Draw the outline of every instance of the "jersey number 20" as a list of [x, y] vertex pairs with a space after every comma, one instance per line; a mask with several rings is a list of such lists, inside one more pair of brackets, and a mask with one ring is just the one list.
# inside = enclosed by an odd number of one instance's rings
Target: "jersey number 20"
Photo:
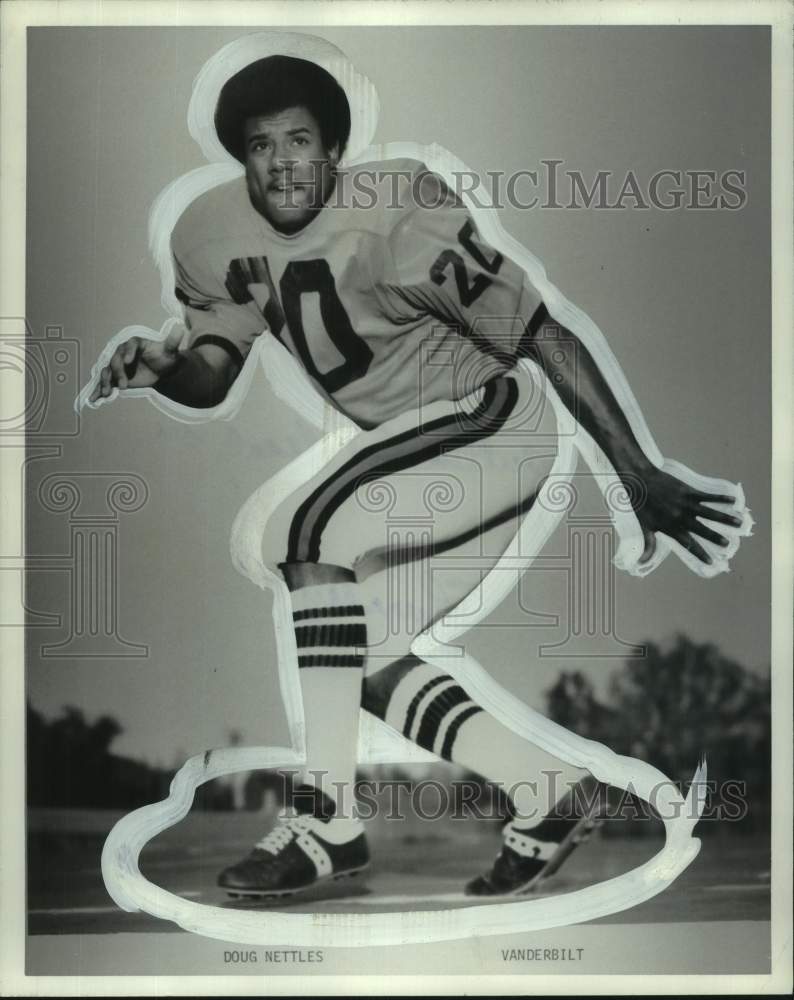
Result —
[[[232, 260], [226, 278], [226, 286], [234, 302], [244, 304], [253, 300], [249, 286], [257, 283], [268, 288], [268, 302], [262, 311], [271, 331], [278, 339], [286, 322], [297, 352], [306, 371], [330, 394], [360, 378], [367, 372], [373, 356], [371, 349], [353, 329], [348, 315], [338, 295], [328, 263], [322, 259], [289, 262], [279, 283], [280, 297], [279, 301], [266, 256]], [[331, 342], [344, 359], [342, 363], [327, 372], [321, 372], [317, 367], [310, 351], [303, 322], [301, 298], [304, 293], [318, 293], [320, 313], [325, 330]]]

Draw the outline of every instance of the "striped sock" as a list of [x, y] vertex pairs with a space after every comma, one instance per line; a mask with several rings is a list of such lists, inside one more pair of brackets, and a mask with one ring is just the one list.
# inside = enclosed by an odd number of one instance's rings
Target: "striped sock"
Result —
[[365, 679], [363, 707], [385, 721], [412, 742], [446, 760], [454, 761], [453, 750], [463, 723], [483, 710], [472, 701], [454, 679], [414, 656], [409, 655]]
[[362, 668], [365, 660], [366, 634], [366, 619], [358, 585], [351, 582], [340, 582], [308, 586], [291, 593], [292, 614], [297, 646], [299, 667]]
[[319, 788], [334, 800], [337, 816], [352, 817], [354, 809], [354, 787], [358, 742], [358, 727], [363, 669], [366, 657], [366, 620], [358, 586], [353, 581], [306, 586], [291, 593], [291, 598], [305, 722], [307, 759], [302, 778], [304, 783]]
[[400, 732], [408, 739], [443, 759], [458, 764], [500, 786], [509, 797], [516, 813], [516, 822], [524, 830], [538, 825], [572, 785], [588, 773], [552, 756], [501, 723], [470, 698], [453, 677], [413, 655], [408, 655], [364, 679], [361, 706]]

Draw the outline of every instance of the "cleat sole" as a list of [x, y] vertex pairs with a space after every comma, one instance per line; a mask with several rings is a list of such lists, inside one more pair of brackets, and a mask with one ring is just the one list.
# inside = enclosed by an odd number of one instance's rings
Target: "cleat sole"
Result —
[[[465, 895], [470, 898], [490, 899], [523, 897], [546, 887], [542, 884], [555, 873], [579, 845], [588, 840], [594, 832], [604, 824], [604, 820], [600, 814], [598, 802], [594, 800], [589, 805], [589, 811], [580, 817], [569, 832], [558, 845], [556, 850], [543, 868], [527, 881], [516, 885], [511, 889], [499, 891], [492, 886], [487, 875], [483, 875], [469, 883], [464, 891]], [[476, 886], [476, 890], [469, 890], [469, 885]]]
[[369, 870], [369, 864], [361, 867], [331, 874], [315, 880], [309, 885], [292, 889], [276, 890], [240, 889], [223, 889], [230, 898], [237, 899], [283, 900], [309, 893], [314, 889], [347, 879], [354, 879]]

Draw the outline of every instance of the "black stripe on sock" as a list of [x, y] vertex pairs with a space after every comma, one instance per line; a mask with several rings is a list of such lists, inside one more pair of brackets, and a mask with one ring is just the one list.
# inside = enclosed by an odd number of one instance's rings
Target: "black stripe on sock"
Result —
[[298, 664], [299, 668], [310, 667], [343, 667], [362, 668], [366, 657], [347, 653], [334, 654], [336, 655], [324, 654], [306, 654], [298, 656]]
[[299, 626], [295, 629], [296, 642], [299, 649], [314, 647], [357, 647], [366, 645], [366, 626], [362, 624], [349, 624], [313, 625]]
[[470, 700], [466, 692], [460, 686], [456, 685], [439, 693], [428, 705], [423, 713], [415, 741], [418, 745], [432, 753], [434, 749], [434, 743], [445, 717], [449, 712]]
[[459, 730], [462, 725], [471, 717], [484, 710], [477, 705], [473, 705], [459, 714], [451, 723], [447, 730], [440, 755], [442, 759], [452, 761], [453, 746]]
[[410, 734], [413, 723], [418, 707], [425, 695], [440, 684], [444, 683], [453, 679], [448, 675], [440, 675], [425, 683], [421, 689], [416, 693], [409, 706], [407, 713], [403, 731], [405, 736], [411, 739]]
[[318, 619], [330, 617], [363, 617], [365, 613], [362, 605], [349, 605], [345, 606], [338, 606], [306, 609], [293, 612], [293, 621], [297, 622], [308, 619]]

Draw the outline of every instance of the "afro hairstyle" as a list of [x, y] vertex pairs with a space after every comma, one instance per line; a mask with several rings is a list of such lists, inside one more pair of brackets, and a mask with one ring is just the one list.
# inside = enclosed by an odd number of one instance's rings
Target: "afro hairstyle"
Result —
[[330, 73], [315, 63], [295, 57], [275, 55], [253, 62], [228, 79], [221, 90], [215, 110], [214, 121], [218, 138], [227, 151], [240, 162], [245, 162], [245, 124], [248, 118], [275, 114], [291, 107], [304, 107], [312, 114], [319, 126], [324, 147], [329, 150], [338, 144], [338, 154], [342, 156], [350, 135], [351, 123], [349, 102], [343, 89]]

